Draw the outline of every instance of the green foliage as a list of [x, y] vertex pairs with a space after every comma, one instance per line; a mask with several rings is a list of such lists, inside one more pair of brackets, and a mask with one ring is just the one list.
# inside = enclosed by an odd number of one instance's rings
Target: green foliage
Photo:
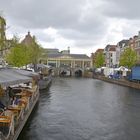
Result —
[[41, 53], [41, 54], [39, 58], [39, 63], [43, 63], [41, 62], [45, 63], [46, 63], [46, 62], [48, 58], [48, 54], [46, 50], [42, 48], [40, 49]]
[[16, 67], [20, 67], [25, 65], [28, 64], [29, 60], [28, 54], [26, 52], [26, 46], [25, 46], [21, 44], [17, 44], [19, 43], [15, 44], [15, 46], [11, 48], [9, 54], [6, 55], [6, 61], [11, 65]]
[[13, 66], [17, 67], [26, 66], [26, 65], [31, 63], [35, 65], [36, 64], [38, 63], [38, 58], [39, 58], [41, 54], [41, 50], [42, 50], [40, 46], [36, 43], [35, 38], [34, 38], [32, 43], [28, 45], [26, 45], [19, 43], [19, 39], [16, 37], [15, 36], [12, 40], [10, 52], [8, 53], [6, 57], [6, 61]]
[[130, 48], [126, 48], [122, 54], [121, 53], [119, 64], [121, 65], [119, 66], [124, 66], [130, 68], [135, 65], [136, 65], [136, 63], [138, 59], [136, 52]]
[[32, 64], [37, 64], [41, 55], [42, 51], [42, 49], [39, 44], [38, 46], [38, 43], [37, 43], [35, 38], [33, 38], [33, 42], [29, 45], [27, 45], [27, 46], [29, 53], [30, 60]]
[[105, 59], [104, 54], [101, 52], [97, 53], [95, 56], [95, 60], [94, 64], [96, 68], [102, 67], [104, 65]]

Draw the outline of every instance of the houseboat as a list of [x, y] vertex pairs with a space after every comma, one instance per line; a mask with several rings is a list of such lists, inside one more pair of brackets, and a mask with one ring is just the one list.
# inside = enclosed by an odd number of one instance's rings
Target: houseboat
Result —
[[53, 70], [51, 66], [43, 64], [37, 64], [36, 66], [36, 70], [35, 70], [33, 65], [31, 64], [29, 65], [28, 66], [26, 70], [27, 70], [27, 69], [31, 71], [35, 71], [40, 75], [39, 84], [38, 82], [39, 86], [39, 90], [46, 90], [50, 85], [52, 81]]
[[39, 83], [39, 89], [41, 90], [45, 90], [49, 87], [52, 82], [52, 75], [51, 74], [46, 76], [42, 75], [40, 76]]
[[38, 74], [31, 72], [33, 73], [26, 71], [22, 70], [18, 70], [6, 68], [1, 68], [0, 71], [0, 140], [16, 140], [20, 134], [33, 109], [35, 106], [39, 98], [39, 93], [38, 78]]
[[43, 64], [37, 64], [37, 66], [38, 72], [40, 76], [39, 83], [39, 89], [42, 90], [46, 90], [50, 85], [52, 81], [53, 74], [53, 70], [51, 66]]

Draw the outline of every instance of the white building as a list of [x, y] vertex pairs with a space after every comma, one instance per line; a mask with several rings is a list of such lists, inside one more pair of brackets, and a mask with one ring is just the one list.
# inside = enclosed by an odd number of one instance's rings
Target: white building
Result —
[[115, 67], [117, 63], [116, 60], [116, 45], [108, 45], [106, 46], [104, 51], [105, 55], [106, 66], [109, 67]]
[[125, 48], [129, 47], [128, 42], [129, 44], [129, 40], [121, 40], [121, 41], [117, 43], [116, 52], [116, 65], [119, 66], [120, 55], [124, 52]]

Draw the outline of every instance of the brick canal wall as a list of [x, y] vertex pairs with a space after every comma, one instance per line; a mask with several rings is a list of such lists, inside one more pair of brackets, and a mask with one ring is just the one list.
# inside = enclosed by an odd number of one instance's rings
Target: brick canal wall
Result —
[[101, 80], [112, 83], [120, 85], [129, 87], [133, 88], [140, 89], [140, 83], [137, 83], [125, 80], [126, 79], [110, 79], [104, 76], [98, 75], [93, 75], [93, 78]]

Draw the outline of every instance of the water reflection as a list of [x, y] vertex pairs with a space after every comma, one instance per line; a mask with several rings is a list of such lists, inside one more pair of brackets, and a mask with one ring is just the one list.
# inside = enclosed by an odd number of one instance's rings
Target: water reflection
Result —
[[37, 107], [32, 115], [23, 132], [19, 139], [22, 140], [70, 140], [139, 140], [140, 138], [139, 129], [140, 131], [140, 95], [139, 90], [132, 89], [130, 88], [112, 84], [97, 80], [92, 79], [74, 78], [57, 78], [52, 84], [49, 90], [41, 92], [39, 103]]

